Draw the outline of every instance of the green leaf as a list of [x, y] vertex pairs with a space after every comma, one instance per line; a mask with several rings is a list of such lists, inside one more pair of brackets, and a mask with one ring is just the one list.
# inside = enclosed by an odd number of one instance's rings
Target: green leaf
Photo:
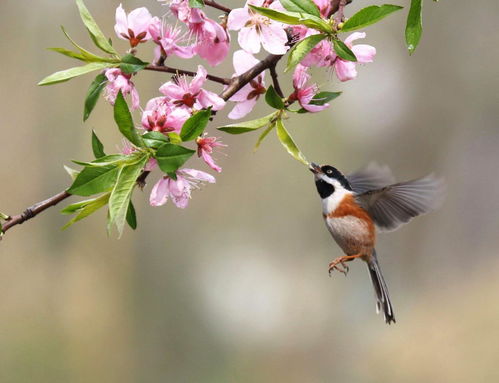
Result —
[[139, 135], [134, 125], [132, 117], [130, 111], [121, 91], [119, 91], [117, 97], [115, 101], [114, 110], [114, 118], [116, 122], [121, 133], [131, 142], [135, 145], [139, 147], [143, 147], [144, 145], [142, 138]]
[[340, 32], [347, 32], [357, 30], [363, 28], [367, 26], [375, 23], [392, 13], [403, 8], [402, 6], [386, 4], [385, 5], [377, 6], [373, 5], [362, 9], [346, 21], [341, 28]]
[[137, 179], [145, 165], [149, 157], [145, 156], [136, 164], [126, 166], [122, 168], [119, 174], [115, 185], [111, 193], [109, 201], [109, 218], [110, 224], [115, 224], [118, 230], [119, 237], [121, 237], [133, 191], [136, 184]]
[[356, 56], [355, 55], [351, 50], [343, 41], [334, 39], [336, 40], [333, 40], [334, 49], [338, 56], [344, 60], [356, 62], [357, 60]]
[[154, 131], [150, 131], [150, 132], [145, 133], [142, 137], [146, 146], [153, 149], [157, 149], [164, 144], [168, 142], [168, 141], [167, 137], [163, 134], [159, 132]]
[[66, 214], [71, 214], [77, 212], [78, 214], [65, 225], [62, 227], [62, 231], [73, 224], [85, 218], [107, 204], [109, 200], [110, 193], [106, 193], [96, 198], [76, 203], [68, 206], [61, 211], [61, 213]]
[[[73, 40], [69, 35], [63, 26], [61, 26], [61, 29], [65, 36], [75, 48], [79, 50], [81, 55], [83, 59], [83, 61], [90, 62], [104, 62], [117, 63], [121, 60], [115, 59], [117, 58], [102, 57], [95, 54], [89, 51], [82, 47]], [[65, 53], [59, 52], [61, 51], [56, 50], [56, 52], [64, 54]], [[57, 48], [55, 49], [59, 49], [61, 48]]]
[[175, 132], [171, 132], [167, 133], [170, 143], [178, 144], [182, 143], [182, 139], [179, 134], [178, 134]]
[[155, 157], [161, 170], [166, 173], [173, 173], [185, 163], [196, 151], [181, 146], [169, 143], [166, 143], [159, 148], [156, 153]]
[[91, 72], [97, 70], [101, 70], [113, 66], [113, 65], [109, 63], [97, 62], [93, 62], [79, 67], [75, 67], [54, 73], [46, 77], [37, 84], [41, 86], [44, 85], [49, 85], [62, 82], [67, 81], [71, 79]]
[[240, 134], [257, 130], [266, 126], [270, 124], [274, 120], [276, 116], [276, 112], [275, 112], [267, 116], [257, 119], [249, 121], [244, 122], [240, 122], [233, 124], [217, 128], [217, 129], [225, 132], [231, 134]]
[[409, 11], [406, 25], [405, 34], [406, 43], [409, 53], [412, 54], [415, 50], [419, 43], [422, 33], [422, 0], [411, 0], [410, 10]]
[[[323, 91], [325, 92], [320, 92], [315, 95], [312, 99], [310, 103], [310, 104], [317, 105], [323, 105], [336, 98], [341, 95], [342, 92], [331, 92]], [[303, 108], [302, 108], [296, 112], [300, 113], [308, 113], [308, 111]]]
[[103, 167], [112, 165], [115, 166], [119, 166], [128, 164], [136, 162], [137, 158], [137, 155], [140, 155], [140, 153], [136, 153], [129, 155], [117, 154], [107, 155], [103, 157], [98, 158], [91, 162], [86, 162], [82, 161], [72, 160], [73, 163], [84, 166], [89, 167]]
[[118, 55], [118, 53], [112, 46], [101, 30], [88, 10], [84, 4], [82, 0], [76, 0], [77, 5], [79, 9], [80, 16], [88, 31], [93, 40], [97, 47], [106, 52], [113, 55]]
[[0, 212], [0, 219], [3, 220], [7, 220], [11, 217], [10, 216], [4, 213]]
[[77, 59], [83, 61], [88, 61], [84, 55], [80, 53], [75, 52], [64, 48], [57, 48], [53, 47], [55, 48], [47, 48], [47, 49], [61, 54], [65, 56]]
[[189, 7], [194, 8], [203, 8], [205, 5], [203, 0], [189, 0]]
[[291, 155], [297, 160], [306, 165], [308, 165], [307, 161], [293, 140], [289, 133], [285, 128], [283, 124], [281, 118], [276, 121], [276, 128], [277, 135], [279, 139], [282, 144]]
[[274, 129], [276, 126], [275, 122], [274, 122], [268, 126], [262, 133], [259, 137], [257, 141], [253, 150], [255, 152], [257, 151], [263, 141], [272, 129]]
[[289, 52], [288, 58], [287, 65], [285, 72], [292, 70], [297, 64], [301, 62], [310, 51], [318, 44], [328, 36], [321, 34], [314, 34], [316, 35], [311, 35], [302, 40], [293, 46]]
[[316, 4], [311, 0], [281, 0], [280, 2], [285, 9], [292, 12], [296, 12], [300, 13], [300, 12], [316, 16], [321, 18], [320, 12]]
[[143, 61], [136, 57], [131, 54], [128, 54], [122, 58], [120, 66], [121, 71], [127, 74], [132, 74], [144, 69], [149, 63]]
[[127, 212], [126, 216], [126, 220], [129, 226], [134, 230], [137, 228], [137, 223], [136, 212], [133, 203], [130, 201]]
[[189, 141], [195, 139], [202, 134], [208, 123], [212, 113], [210, 108], [199, 111], [192, 116], [183, 124], [182, 129], [180, 134], [180, 138], [184, 141]]
[[76, 170], [69, 167], [65, 165], [64, 164], [64, 168], [69, 175], [73, 181], [75, 180], [79, 173], [80, 172]]
[[333, 31], [331, 26], [325, 21], [319, 17], [309, 14], [285, 11], [278, 11], [268, 8], [260, 7], [249, 5], [250, 8], [256, 12], [261, 14], [271, 19], [290, 25], [304, 25], [311, 28], [328, 33], [332, 33]]
[[280, 110], [286, 108], [282, 99], [277, 93], [272, 85], [270, 85], [267, 90], [265, 96], [265, 100], [269, 106]]
[[102, 91], [106, 85], [107, 79], [105, 75], [102, 73], [97, 75], [93, 82], [91, 83], [86, 95], [84, 106], [84, 112], [83, 121], [87, 120], [94, 108]]
[[98, 167], [90, 166], [83, 169], [78, 175], [71, 186], [68, 190], [69, 193], [74, 195], [87, 196], [107, 191], [112, 188], [117, 178], [120, 167], [111, 165], [110, 166]]
[[97, 136], [94, 130], [92, 130], [92, 142], [91, 140], [93, 153], [96, 159], [98, 159], [106, 156], [105, 152], [104, 151], [104, 147], [102, 143]]

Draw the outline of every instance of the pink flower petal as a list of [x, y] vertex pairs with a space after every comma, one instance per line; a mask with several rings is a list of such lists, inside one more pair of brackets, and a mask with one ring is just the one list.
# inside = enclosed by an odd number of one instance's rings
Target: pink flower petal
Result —
[[247, 71], [256, 65], [259, 61], [251, 54], [243, 50], [239, 50], [233, 53], [233, 64], [235, 71], [236, 75], [239, 75]]
[[266, 26], [262, 26], [261, 31], [261, 42], [265, 50], [268, 52], [276, 55], [285, 54], [289, 48], [285, 45], [288, 40], [287, 35], [282, 26], [276, 23], [272, 23]]
[[206, 69], [201, 65], [198, 65], [197, 75], [193, 78], [190, 84], [190, 89], [189, 89], [192, 94], [195, 94], [199, 92], [206, 81], [207, 73]]
[[249, 95], [253, 90], [253, 87], [249, 84], [247, 84], [237, 92], [230, 98], [230, 101], [237, 102], [243, 102], [247, 100]]
[[177, 100], [182, 98], [185, 93], [184, 89], [177, 85], [172, 82], [168, 82], [164, 84], [158, 90], [168, 98]]
[[208, 108], [206, 107], [212, 106], [214, 111], [222, 110], [225, 105], [225, 101], [216, 94], [212, 92], [202, 89], [199, 92], [197, 99], [197, 103], [203, 108]]
[[343, 82], [354, 79], [356, 78], [357, 74], [355, 62], [347, 61], [338, 58], [335, 62], [334, 66], [338, 79]]
[[229, 114], [228, 117], [231, 119], [238, 119], [242, 118], [252, 111], [257, 102], [256, 98], [253, 98], [253, 99], [242, 102], [237, 103]]
[[254, 54], [259, 53], [260, 49], [260, 37], [258, 33], [255, 28], [247, 27], [243, 27], [240, 31], [238, 35], [238, 41], [240, 46], [246, 51]]
[[346, 38], [344, 42], [347, 46], [351, 48], [352, 46], [352, 42], [358, 39], [362, 39], [366, 37], [366, 33], [364, 32], [354, 32]]
[[206, 164], [214, 170], [218, 172], [222, 172], [222, 168], [215, 164], [213, 157], [207, 152], [207, 151], [203, 150], [201, 152], [202, 157]]
[[117, 7], [115, 16], [116, 20], [116, 23], [114, 27], [115, 31], [117, 35], [120, 39], [126, 40], [127, 39], [121, 35], [123, 34], [128, 35], [128, 28], [127, 17], [125, 12], [121, 4]]
[[161, 206], [165, 204], [167, 202], [169, 194], [168, 191], [168, 180], [163, 177], [154, 185], [154, 186], [151, 192], [150, 197], [150, 205], [153, 206]]
[[187, 168], [185, 168], [178, 171], [185, 174], [191, 177], [196, 180], [204, 182], [213, 183], [217, 182], [216, 181], [215, 177], [214, 177], [208, 173], [199, 170]]
[[149, 26], [152, 20], [152, 16], [146, 7], [143, 7], [132, 10], [129, 14], [128, 17], [128, 28], [134, 31], [136, 36], [143, 32], [147, 32], [145, 39], [150, 39], [150, 35], [148, 29]]
[[228, 23], [227, 25], [229, 30], [239, 30], [244, 27], [244, 26], [250, 18], [249, 13], [247, 8], [236, 8], [238, 9], [233, 9], [229, 14], [228, 19]]
[[374, 58], [376, 54], [376, 48], [372, 46], [364, 44], [357, 44], [359, 45], [354, 45], [351, 49], [355, 55], [359, 63], [368, 63], [373, 62]]

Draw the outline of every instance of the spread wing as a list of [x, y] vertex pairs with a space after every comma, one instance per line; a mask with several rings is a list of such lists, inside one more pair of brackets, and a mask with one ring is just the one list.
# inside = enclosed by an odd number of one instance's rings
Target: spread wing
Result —
[[411, 181], [394, 184], [380, 189], [368, 191], [356, 196], [359, 203], [370, 214], [378, 228], [383, 231], [388, 231], [393, 230], [405, 223], [409, 222], [412, 218], [430, 211], [438, 207], [443, 200], [444, 192], [444, 183], [441, 179], [435, 178], [432, 174], [425, 177]]
[[361, 194], [371, 190], [376, 190], [395, 183], [395, 179], [391, 171], [388, 166], [382, 166], [372, 161], [366, 168], [357, 171], [346, 176], [353, 190], [357, 194]]

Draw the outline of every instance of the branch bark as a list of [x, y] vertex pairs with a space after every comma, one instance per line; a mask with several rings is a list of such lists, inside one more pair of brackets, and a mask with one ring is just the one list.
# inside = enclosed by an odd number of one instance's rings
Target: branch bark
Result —
[[210, 6], [217, 9], [222, 11], [226, 13], [230, 13], [232, 9], [229, 8], [219, 4], [217, 2], [208, 0], [204, 0], [204, 2], [206, 6]]
[[[175, 74], [185, 75], [193, 77], [196, 76], [196, 72], [175, 68], [162, 65], [149, 65], [144, 68], [145, 70], [161, 72]], [[231, 80], [232, 79], [224, 78], [208, 74], [207, 79], [211, 81], [226, 85], [230, 84]]]

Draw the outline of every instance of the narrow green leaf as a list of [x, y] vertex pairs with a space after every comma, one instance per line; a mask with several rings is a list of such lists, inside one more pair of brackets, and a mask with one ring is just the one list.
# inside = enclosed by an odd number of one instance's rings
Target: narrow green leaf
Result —
[[169, 143], [166, 143], [159, 148], [156, 153], [155, 157], [161, 170], [166, 173], [173, 173], [185, 163], [196, 151], [181, 146]]
[[60, 210], [60, 213], [64, 215], [68, 215], [73, 214], [79, 210], [80, 210], [97, 199], [98, 197], [90, 199], [74, 203], [67, 206]]
[[262, 133], [259, 137], [257, 141], [253, 150], [255, 152], [257, 151], [263, 141], [272, 129], [274, 129], [276, 126], [275, 122], [274, 122], [268, 126]]
[[260, 7], [249, 5], [250, 8], [256, 12], [261, 14], [271, 19], [290, 25], [304, 25], [311, 28], [328, 33], [332, 33], [333, 31], [331, 26], [325, 21], [319, 17], [309, 14], [285, 11], [278, 11], [268, 8]]
[[137, 228], [137, 223], [136, 212], [133, 203], [130, 201], [127, 212], [126, 216], [126, 220], [129, 226], [134, 230]]
[[[323, 91], [325, 92], [320, 92], [315, 95], [312, 99], [310, 103], [314, 105], [323, 105], [333, 100], [339, 96], [340, 96], [342, 92], [331, 92]], [[299, 113], [307, 113], [309, 112], [302, 108], [297, 111]]]
[[194, 8], [203, 8], [205, 5], [203, 0], [189, 0], [189, 7]]
[[84, 55], [80, 53], [75, 52], [64, 48], [57, 48], [53, 47], [55, 48], [47, 48], [47, 49], [61, 54], [65, 56], [77, 59], [83, 61], [88, 61]]
[[202, 134], [208, 123], [212, 113], [210, 108], [208, 109], [201, 110], [192, 116], [183, 124], [181, 132], [180, 137], [183, 141], [187, 141], [194, 140]]
[[301, 12], [319, 17], [321, 17], [320, 12], [316, 4], [311, 0], [281, 0], [281, 5], [287, 10], [292, 12], [296, 12], [300, 13]]
[[273, 119], [275, 119], [276, 113], [275, 112], [267, 116], [257, 119], [249, 121], [236, 123], [234, 124], [223, 126], [216, 129], [226, 132], [230, 134], [240, 134], [257, 130], [266, 126], [270, 124]]
[[37, 84], [41, 86], [44, 85], [49, 85], [62, 82], [67, 81], [73, 78], [89, 73], [93, 71], [104, 69], [113, 66], [109, 63], [98, 62], [94, 62], [78, 67], [76, 67], [54, 73], [46, 77]]
[[[75, 204], [69, 206], [62, 210], [70, 211], [75, 205], [81, 205], [81, 209], [76, 209], [73, 211], [79, 213], [65, 225], [61, 228], [64, 230], [73, 224], [85, 218], [107, 204], [109, 200], [110, 193], [106, 193], [96, 198]], [[62, 214], [70, 214], [69, 212], [65, 212]]]
[[74, 195], [87, 196], [107, 191], [112, 188], [117, 178], [120, 168], [116, 166], [105, 166], [103, 167], [86, 167], [80, 172], [71, 186], [68, 190], [69, 193]]
[[145, 155], [142, 160], [135, 164], [126, 166], [122, 168], [119, 174], [115, 185], [111, 193], [109, 201], [109, 209], [110, 223], [116, 225], [120, 238], [122, 234], [131, 198], [137, 179], [144, 167], [148, 159]]
[[94, 108], [102, 91], [106, 85], [107, 79], [105, 75], [102, 73], [96, 76], [96, 77], [90, 85], [85, 99], [84, 108], [84, 112], [83, 121], [87, 120]]
[[356, 62], [357, 60], [356, 56], [355, 55], [351, 50], [343, 41], [334, 39], [333, 42], [334, 49], [338, 56], [344, 60]]
[[406, 43], [409, 53], [412, 54], [415, 50], [419, 43], [422, 33], [422, 0], [411, 0], [410, 10], [409, 11], [406, 25], [405, 34]]
[[175, 132], [171, 132], [167, 133], [170, 143], [177, 144], [178, 144], [182, 143], [182, 139], [179, 134], [178, 134]]
[[314, 34], [316, 35], [311, 35], [302, 40], [293, 46], [289, 52], [287, 63], [287, 68], [286, 66], [285, 73], [291, 70], [304, 59], [309, 52], [318, 44], [328, 36], [321, 34]]
[[139, 147], [143, 147], [144, 145], [142, 138], [139, 135], [134, 125], [132, 117], [130, 111], [126, 102], [120, 90], [115, 101], [114, 110], [114, 118], [116, 122], [121, 133], [131, 142], [135, 145]]
[[168, 141], [167, 137], [163, 134], [159, 132], [154, 131], [150, 131], [150, 132], [145, 133], [142, 137], [146, 146], [153, 149], [157, 149], [164, 144], [168, 142]]
[[64, 164], [64, 168], [69, 175], [73, 181], [75, 180], [79, 173], [80, 172], [76, 170], [69, 167], [65, 165]]
[[[119, 60], [115, 58], [103, 57], [97, 55], [87, 50], [78, 44], [72, 39], [63, 26], [61, 26], [61, 29], [65, 36], [74, 47], [79, 50], [81, 55], [86, 62], [104, 62], [117, 63], [121, 60]], [[63, 52], [58, 52], [61, 53]]]
[[73, 163], [83, 166], [88, 167], [103, 167], [112, 165], [117, 166], [125, 165], [136, 162], [137, 156], [141, 154], [139, 153], [135, 154], [128, 155], [118, 154], [113, 154], [98, 158], [93, 161], [89, 162], [80, 161], [76, 160], [72, 160]]
[[270, 85], [267, 90], [265, 96], [265, 100], [269, 106], [280, 110], [286, 108], [282, 99], [277, 93], [272, 85]]
[[276, 128], [277, 135], [279, 139], [282, 144], [291, 155], [297, 160], [306, 165], [308, 165], [308, 163], [304, 156], [301, 152], [298, 147], [293, 140], [289, 133], [285, 128], [283, 124], [281, 118], [276, 121]]
[[386, 4], [385, 5], [377, 6], [373, 5], [362, 9], [347, 20], [341, 28], [340, 32], [347, 32], [357, 30], [363, 28], [367, 26], [375, 23], [392, 13], [403, 8], [402, 6]]
[[76, 0], [77, 5], [79, 9], [80, 16], [95, 44], [102, 50], [110, 54], [114, 55], [118, 55], [118, 52], [114, 49], [105, 36], [84, 4], [82, 0]]
[[120, 66], [121, 71], [127, 74], [132, 74], [144, 69], [149, 63], [143, 61], [131, 54], [128, 54], [123, 57], [121, 61]]
[[7, 220], [11, 217], [10, 216], [4, 213], [0, 212], [0, 219], [3, 220]]
[[97, 136], [94, 130], [92, 130], [92, 142], [91, 140], [93, 153], [96, 159], [98, 159], [106, 156], [105, 152], [104, 151], [104, 147], [102, 143]]

